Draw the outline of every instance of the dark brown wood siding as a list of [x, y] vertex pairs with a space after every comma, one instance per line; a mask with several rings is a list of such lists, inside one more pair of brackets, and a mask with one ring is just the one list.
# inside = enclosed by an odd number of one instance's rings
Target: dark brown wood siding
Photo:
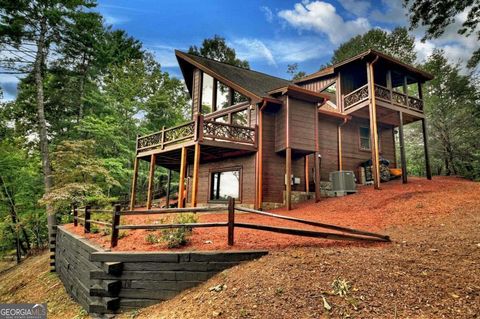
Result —
[[286, 118], [287, 114], [286, 109], [286, 101], [275, 114], [274, 119], [274, 131], [270, 134], [273, 136], [274, 140], [275, 151], [283, 151], [286, 147]]
[[302, 101], [289, 97], [290, 131], [290, 145], [293, 150], [315, 151], [315, 127], [316, 103]]
[[276, 130], [276, 115], [277, 114], [265, 111], [263, 113], [263, 190], [263, 202], [283, 202], [283, 192], [285, 188], [284, 182], [285, 168], [285, 154], [275, 152]]
[[327, 87], [328, 84], [332, 82], [336, 77], [336, 75], [330, 75], [332, 76], [323, 77], [319, 79], [315, 79], [305, 83], [300, 84], [300, 86], [304, 88], [315, 92], [319, 92], [323, 89]]

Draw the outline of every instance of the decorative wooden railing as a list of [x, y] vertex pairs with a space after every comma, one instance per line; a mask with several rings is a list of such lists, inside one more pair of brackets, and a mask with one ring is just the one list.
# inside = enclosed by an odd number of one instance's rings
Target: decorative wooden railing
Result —
[[203, 115], [198, 115], [195, 120], [167, 129], [163, 128], [161, 131], [137, 138], [137, 151], [144, 151], [149, 149], [160, 148], [162, 149], [170, 145], [178, 144], [189, 140], [200, 141], [205, 139], [209, 140], [222, 141], [251, 145], [256, 146], [257, 129], [255, 128], [224, 123], [211, 120], [204, 120]]
[[[419, 112], [423, 112], [423, 100], [398, 92], [389, 89], [389, 88], [381, 86], [382, 85], [375, 84], [375, 97], [386, 102], [412, 110]], [[369, 97], [368, 92], [368, 86], [367, 84], [359, 88], [344, 96], [344, 111], [345, 111], [364, 101], [368, 100]]]

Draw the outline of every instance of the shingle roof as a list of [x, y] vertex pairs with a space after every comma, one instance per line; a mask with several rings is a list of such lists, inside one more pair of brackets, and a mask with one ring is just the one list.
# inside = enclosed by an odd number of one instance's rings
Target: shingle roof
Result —
[[225, 78], [260, 98], [271, 96], [268, 92], [279, 88], [294, 85], [292, 81], [287, 80], [256, 71], [245, 69], [210, 59], [190, 54], [180, 51], [176, 51], [177, 57], [182, 58], [186, 57], [203, 66], [207, 69], [214, 72], [215, 74]]

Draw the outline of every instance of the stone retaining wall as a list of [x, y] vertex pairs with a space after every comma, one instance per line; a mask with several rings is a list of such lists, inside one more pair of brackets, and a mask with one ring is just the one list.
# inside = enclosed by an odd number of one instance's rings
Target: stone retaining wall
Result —
[[264, 251], [212, 252], [110, 252], [92, 244], [85, 239], [59, 226], [57, 232], [55, 264], [57, 272], [65, 286], [68, 293], [90, 313], [113, 313], [126, 309], [138, 308], [147, 306], [173, 297], [180, 292], [197, 285], [225, 269], [238, 264], [243, 261], [253, 260], [268, 253]]

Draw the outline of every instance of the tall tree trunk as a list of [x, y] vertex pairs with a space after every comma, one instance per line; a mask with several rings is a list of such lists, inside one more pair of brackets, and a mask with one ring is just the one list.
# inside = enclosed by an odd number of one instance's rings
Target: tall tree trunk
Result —
[[[39, 37], [37, 43], [37, 50], [34, 68], [34, 75], [36, 87], [36, 98], [39, 136], [42, 165], [44, 180], [45, 193], [48, 194], [52, 186], [52, 176], [49, 155], [47, 129], [44, 106], [43, 74], [43, 70], [46, 58], [45, 56], [46, 46], [45, 38], [47, 31], [47, 25], [46, 18], [42, 17], [40, 21], [40, 26]], [[46, 208], [48, 217], [48, 229], [50, 235], [54, 224], [54, 213], [51, 205], [47, 204]]]

